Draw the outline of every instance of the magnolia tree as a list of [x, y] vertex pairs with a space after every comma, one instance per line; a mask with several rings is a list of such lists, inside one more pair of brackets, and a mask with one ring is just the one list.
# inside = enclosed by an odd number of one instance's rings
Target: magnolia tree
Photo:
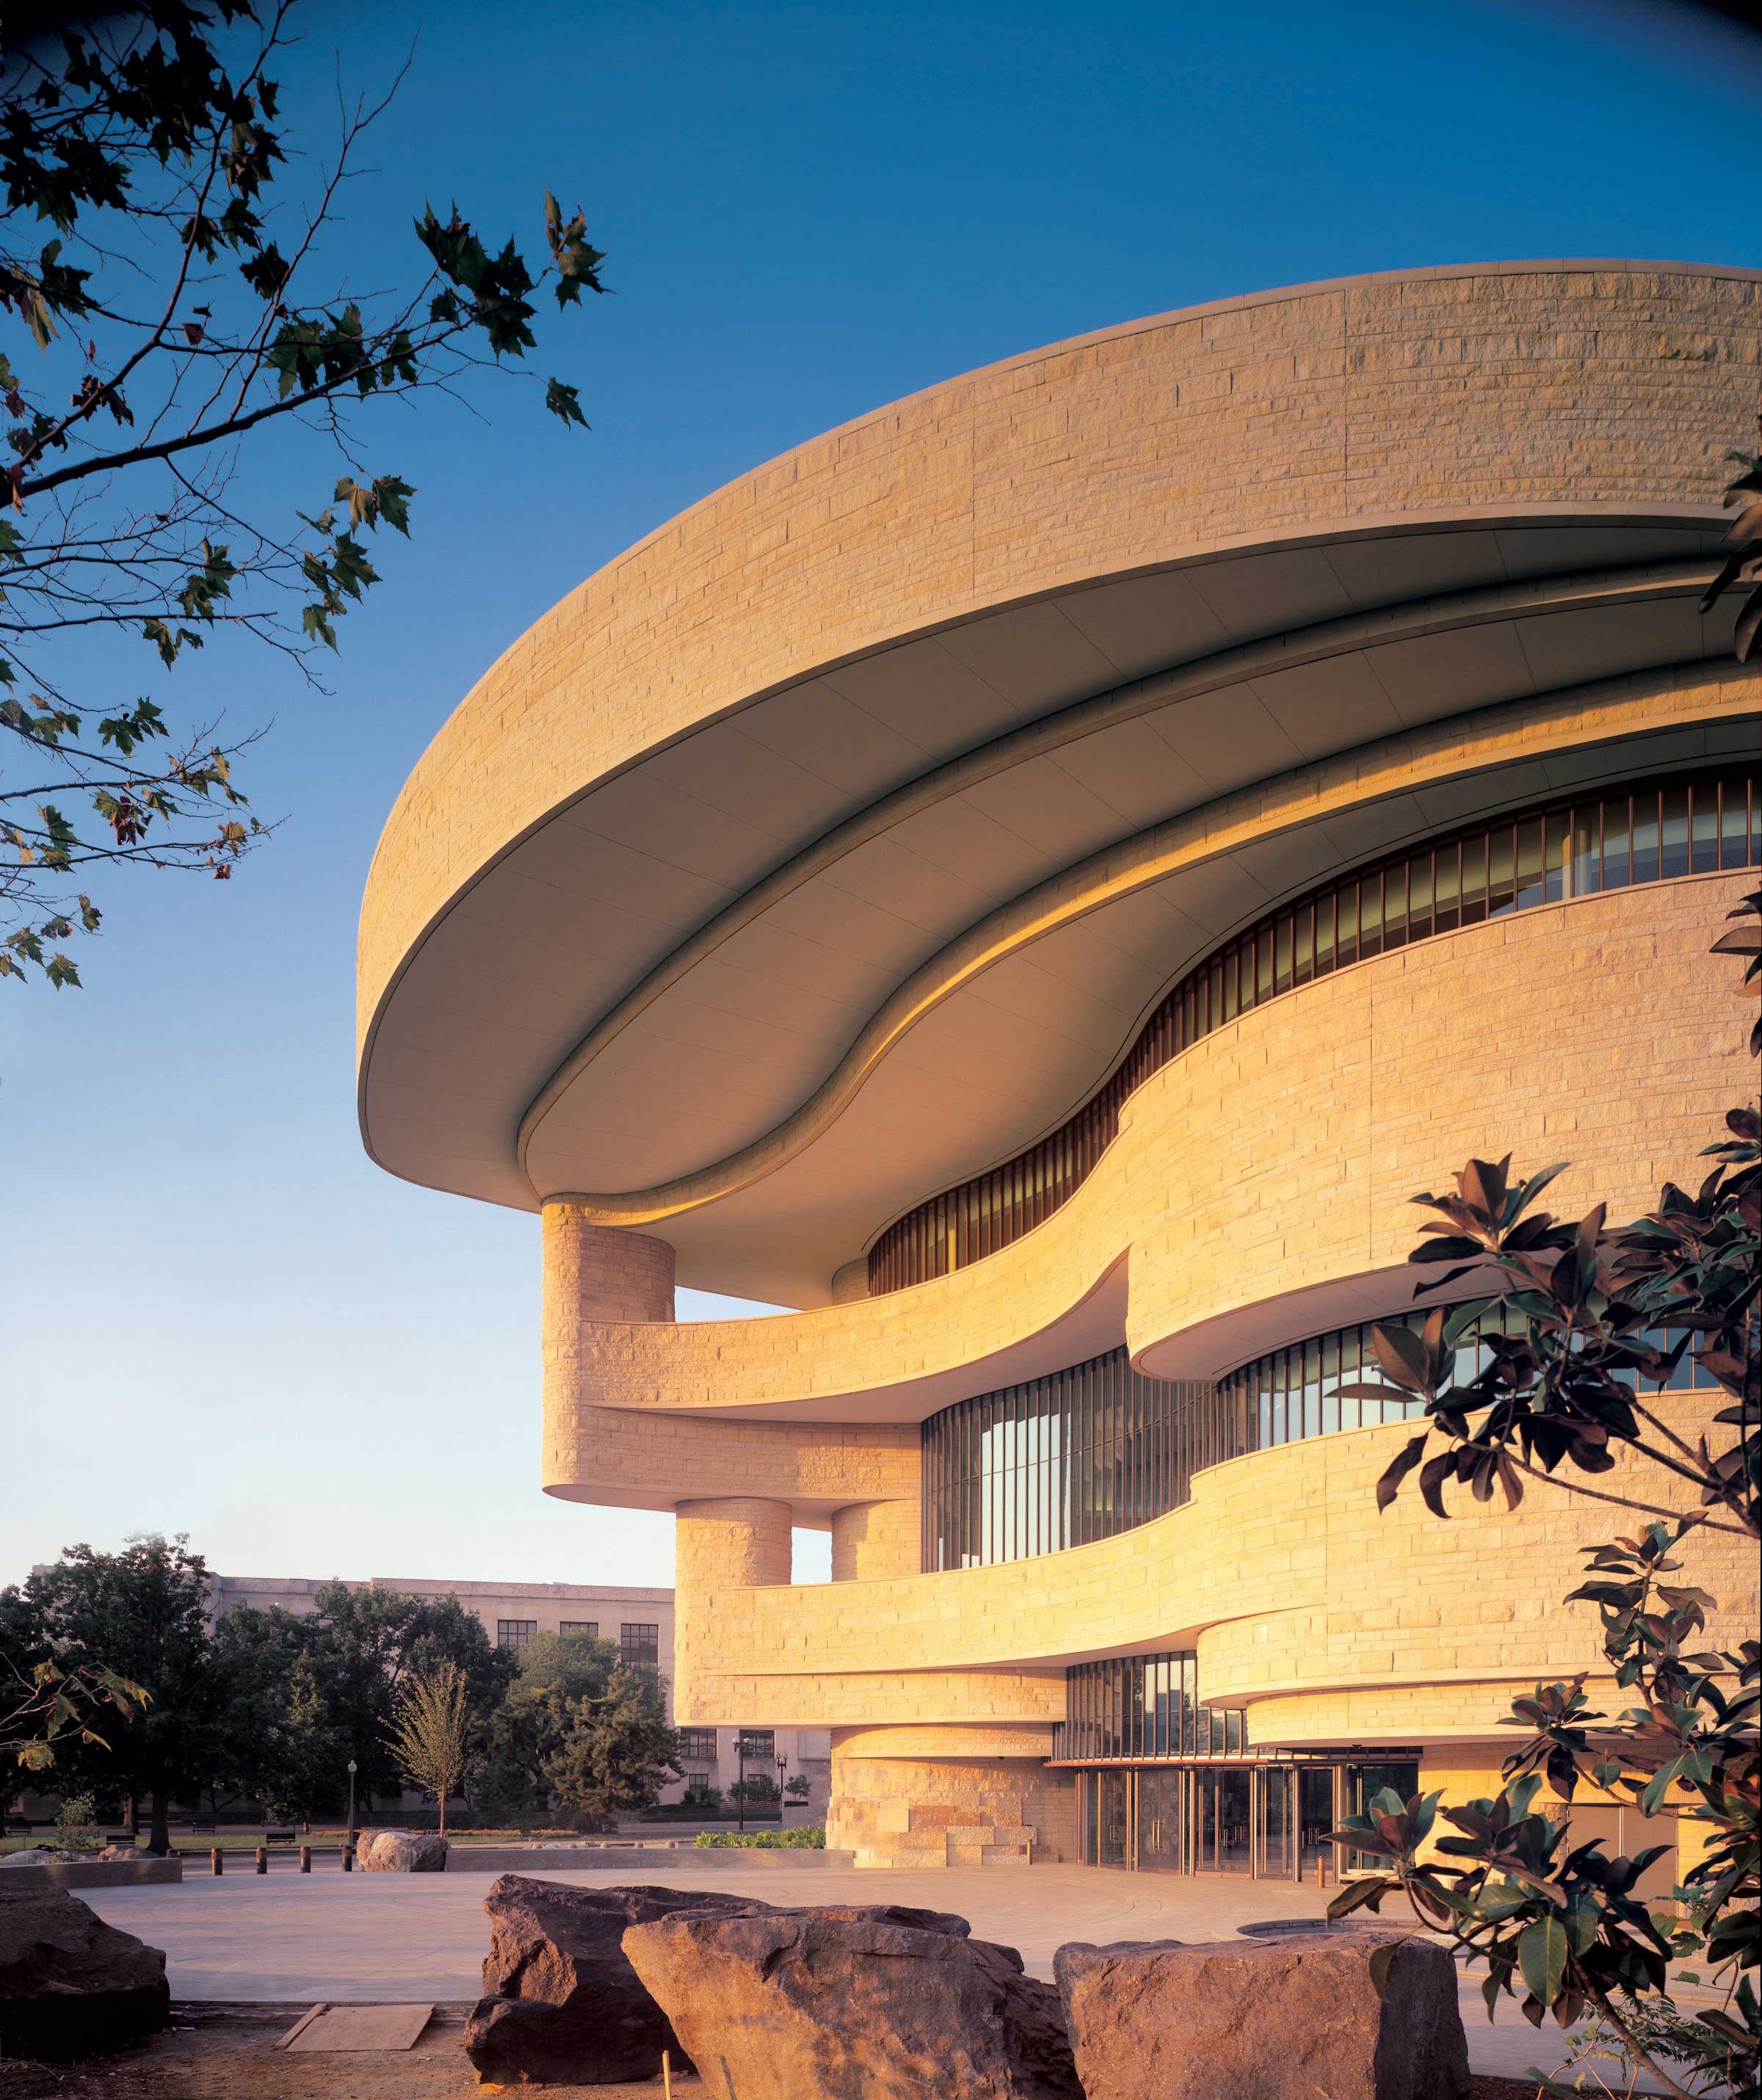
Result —
[[[1610, 1230], [1601, 1205], [1578, 1220], [1557, 1220], [1536, 1206], [1560, 1166], [1513, 1181], [1509, 1161], [1469, 1162], [1453, 1194], [1413, 1198], [1434, 1213], [1409, 1260], [1448, 1270], [1416, 1295], [1473, 1279], [1483, 1295], [1426, 1314], [1422, 1328], [1379, 1325], [1375, 1345], [1385, 1376], [1424, 1406], [1425, 1421], [1379, 1480], [1378, 1507], [1390, 1507], [1412, 1476], [1433, 1515], [1446, 1519], [1451, 1491], [1516, 1507], [1535, 1481], [1633, 1513], [1627, 1531], [1588, 1551], [1587, 1578], [1566, 1600], [1597, 1608], [1607, 1669], [1628, 1704], [1613, 1714], [1592, 1707], [1585, 1672], [1515, 1701], [1508, 1723], [1527, 1736], [1504, 1764], [1502, 1794], [1447, 1807], [1436, 1791], [1404, 1800], [1386, 1789], [1333, 1837], [1386, 1864], [1341, 1887], [1331, 1919], [1403, 1893], [1420, 1920], [1485, 1966], [1488, 2014], [1509, 1993], [1537, 2026], [1551, 2013], [1563, 2027], [1596, 2015], [1634, 2070], [1679, 2098], [1755, 2089], [1762, 2068], [1762, 2021], [1752, 1974], [1761, 1960], [1758, 1717], [1762, 1643], [1708, 1646], [1706, 1615], [1717, 1600], [1693, 1580], [1697, 1550], [1710, 1534], [1762, 1541], [1762, 1379], [1757, 1351], [1762, 1118], [1748, 1105], [1727, 1115], [1727, 1136], [1703, 1154], [1716, 1163], [1695, 1192], [1667, 1185], [1649, 1216]], [[1667, 1846], [1610, 1859], [1599, 1841], [1573, 1842], [1570, 1805], [1586, 1782], [1651, 1814], [1671, 1809], [1706, 1839], [1666, 1912], [1641, 1899], [1636, 1885]], [[1709, 1432], [1685, 1434], [1663, 1387], [1686, 1357], [1720, 1397]], [[1723, 2006], [1684, 2017], [1667, 1995], [1670, 1964], [1705, 1963], [1726, 1989]], [[1729, 915], [1751, 922], [1720, 940], [1715, 951], [1750, 955], [1747, 982], [1762, 975], [1762, 892]], [[1544, 1789], [1566, 1807], [1550, 1816], [1537, 1805]]]
[[[566, 216], [547, 192], [535, 263], [513, 242], [487, 243], [456, 207], [423, 204], [409, 229], [404, 280], [387, 285], [383, 260], [351, 262], [341, 227], [363, 140], [386, 104], [343, 99], [333, 139], [317, 140], [283, 120], [281, 77], [299, 40], [289, 0], [147, 0], [131, 8], [41, 11], [64, 29], [9, 35], [0, 58], [0, 421], [10, 455], [0, 484], [0, 974], [77, 986], [79, 968], [63, 943], [99, 926], [95, 874], [131, 865], [226, 876], [268, 828], [250, 810], [236, 761], [262, 726], [184, 713], [138, 686], [130, 661], [157, 682], [218, 634], [247, 639], [297, 679], [337, 644], [337, 623], [379, 579], [368, 545], [381, 527], [407, 533], [414, 489], [399, 474], [363, 464], [365, 429], [390, 404], [438, 391], [469, 398], [483, 370], [515, 368], [531, 351], [544, 287], [564, 311], [604, 289], [580, 211]], [[575, 388], [553, 377], [536, 380], [541, 405], [565, 426], [585, 426]], [[91, 654], [105, 636], [126, 638], [136, 658]], [[372, 293], [347, 289], [370, 270]]]

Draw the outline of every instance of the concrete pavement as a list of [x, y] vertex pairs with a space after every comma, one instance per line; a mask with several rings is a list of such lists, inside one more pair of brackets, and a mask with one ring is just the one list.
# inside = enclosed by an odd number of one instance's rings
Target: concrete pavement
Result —
[[[332, 1867], [311, 1874], [194, 1876], [179, 1886], [88, 1891], [86, 1899], [104, 1919], [165, 1949], [175, 1998], [323, 2002], [468, 2000], [477, 1996], [489, 1931], [482, 1906], [489, 1883], [480, 1875], [347, 1875]], [[744, 1893], [783, 1905], [893, 1902], [960, 1912], [978, 1935], [1019, 1948], [1029, 1973], [1051, 1980], [1055, 1950], [1069, 1940], [1228, 1938], [1249, 1921], [1319, 1915], [1325, 1900], [1319, 1891], [1287, 1884], [1218, 1877], [1164, 1877], [1070, 1866], [919, 1872], [829, 1868], [767, 1870], [680, 1864], [667, 1877], [676, 1884]], [[1518, 2078], [1532, 2065], [1552, 2071], [1564, 2055], [1557, 2029], [1532, 2030], [1508, 2001], [1489, 2027], [1475, 1974], [1465, 1979], [1461, 2003], [1473, 2069]], [[584, 1886], [609, 1886], [638, 1877], [624, 1873], [556, 1871], [543, 1877]]]

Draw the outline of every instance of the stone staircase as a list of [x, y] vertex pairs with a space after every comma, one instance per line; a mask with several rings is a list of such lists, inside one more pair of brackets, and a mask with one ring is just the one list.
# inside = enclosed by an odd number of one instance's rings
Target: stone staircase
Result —
[[932, 1869], [998, 1866], [1027, 1866], [1032, 1863], [1035, 1833], [1026, 1824], [986, 1820], [983, 1810], [883, 1802], [851, 1820], [856, 1827], [840, 1830], [840, 1842], [853, 1849], [857, 1867]]

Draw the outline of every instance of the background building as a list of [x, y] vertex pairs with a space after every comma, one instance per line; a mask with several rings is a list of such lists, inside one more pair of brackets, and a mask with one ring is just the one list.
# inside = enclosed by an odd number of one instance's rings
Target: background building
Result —
[[[668, 1682], [668, 1718], [674, 1718], [674, 1596], [671, 1589], [553, 1584], [501, 1585], [381, 1577], [346, 1582], [346, 1588], [443, 1599], [451, 1596], [481, 1620], [491, 1639], [499, 1646], [521, 1648], [535, 1634], [581, 1633], [617, 1644], [626, 1663], [656, 1666]], [[811, 1782], [808, 1807], [824, 1807], [829, 1786], [829, 1748], [826, 1732], [761, 1723], [690, 1727], [682, 1732], [681, 1762], [684, 1779], [663, 1790], [660, 1801], [672, 1803], [712, 1785], [726, 1793], [741, 1774], [740, 1737], [747, 1739], [747, 1776], [761, 1772], [778, 1784], [777, 1756], [787, 1758], [782, 1781], [801, 1774]], [[310, 1613], [327, 1579], [216, 1574], [210, 1596], [216, 1617], [235, 1608]]]
[[[544, 1489], [565, 1499], [676, 1511], [678, 1714], [707, 1726], [757, 1712], [831, 1731], [832, 1837], [872, 1864], [1064, 1858], [1174, 1869], [1298, 1873], [1342, 1800], [1386, 1782], [1491, 1790], [1513, 1691], [1601, 1663], [1594, 1615], [1558, 1608], [1605, 1515], [1562, 1495], [1432, 1519], [1409, 1497], [1380, 1519], [1372, 1488], [1405, 1430], [1399, 1403], [1358, 1400], [1368, 1324], [1411, 1303], [1412, 1196], [1474, 1155], [1573, 1162], [1549, 1202], [1639, 1215], [1751, 1094], [1737, 973], [1705, 951], [1762, 856], [1756, 674], [1730, 660], [1731, 606], [1703, 616], [1729, 451], [1753, 431], [1762, 345], [1756, 272], [1670, 265], [1544, 262], [1424, 271], [1270, 293], [1117, 327], [940, 385], [817, 439], [707, 497], [586, 582], [503, 655], [434, 739], [392, 811], [368, 880], [359, 946], [360, 1113], [368, 1149], [392, 1172], [544, 1215]], [[791, 1318], [673, 1325], [675, 1280], [801, 1308]], [[1702, 1542], [1727, 1644], [1754, 1623], [1754, 1557]], [[830, 1528], [834, 1582], [791, 1584], [791, 1527]], [[1686, 1384], [1661, 1403], [1692, 1434], [1710, 1401]]]

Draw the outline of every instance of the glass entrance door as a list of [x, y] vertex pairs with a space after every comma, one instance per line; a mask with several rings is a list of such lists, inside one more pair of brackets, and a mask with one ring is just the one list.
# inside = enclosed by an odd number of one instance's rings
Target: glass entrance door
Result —
[[1299, 1877], [1306, 1881], [1313, 1879], [1319, 1864], [1326, 1859], [1330, 1873], [1333, 1871], [1333, 1847], [1326, 1842], [1328, 1833], [1337, 1826], [1334, 1798], [1337, 1774], [1333, 1767], [1302, 1767], [1297, 1773], [1300, 1856]]
[[1205, 1767], [1196, 1771], [1197, 1816], [1196, 1871], [1248, 1874], [1252, 1872], [1251, 1771], [1248, 1767]]
[[1184, 1769], [1145, 1769], [1138, 1774], [1137, 1864], [1140, 1870], [1182, 1873], [1192, 1871], [1188, 1847], [1190, 1776]]
[[1130, 1843], [1131, 1833], [1130, 1802], [1133, 1775], [1128, 1769], [1104, 1770], [1098, 1775], [1096, 1821], [1096, 1864], [1119, 1867], [1131, 1865]]
[[1295, 1879], [1297, 1870], [1297, 1849], [1296, 1825], [1297, 1772], [1291, 1767], [1264, 1767], [1254, 1774], [1256, 1802], [1256, 1855], [1253, 1870], [1259, 1878]]

